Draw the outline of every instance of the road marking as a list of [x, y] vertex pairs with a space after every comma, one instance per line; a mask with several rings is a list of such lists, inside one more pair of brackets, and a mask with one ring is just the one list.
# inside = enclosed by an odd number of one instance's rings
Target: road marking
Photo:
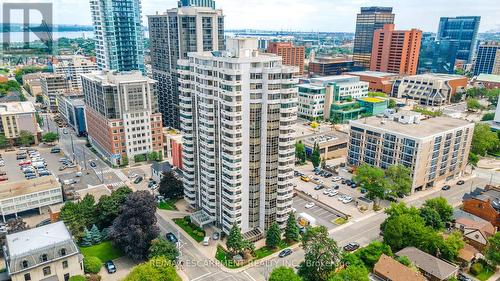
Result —
[[244, 271], [244, 272], [252, 281], [256, 281], [256, 279], [251, 276], [247, 271]]
[[190, 280], [192, 281], [199, 280], [207, 276], [212, 274], [212, 272], [208, 272], [208, 273], [202, 275], [196, 278]]

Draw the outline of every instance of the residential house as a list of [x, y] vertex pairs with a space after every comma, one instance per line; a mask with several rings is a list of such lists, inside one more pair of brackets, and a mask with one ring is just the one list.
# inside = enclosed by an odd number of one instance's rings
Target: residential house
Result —
[[172, 171], [172, 167], [170, 163], [166, 161], [162, 162], [156, 162], [156, 161], [151, 165], [152, 179], [158, 183], [160, 182], [162, 178], [164, 173], [170, 172]]
[[457, 276], [459, 267], [446, 261], [440, 259], [418, 249], [414, 247], [407, 247], [396, 253], [396, 256], [406, 256], [420, 271], [428, 280], [433, 281], [438, 281], [447, 280], [453, 277]]
[[483, 250], [487, 246], [489, 237], [496, 233], [496, 229], [490, 222], [483, 220], [480, 222], [476, 221], [466, 218], [460, 218], [455, 221], [455, 228], [459, 229], [463, 234], [464, 240], [469, 244], [475, 248], [479, 250]]
[[500, 227], [500, 187], [491, 186], [487, 185], [484, 189], [478, 188], [472, 192], [464, 195], [463, 204], [463, 211], [470, 213], [488, 221], [495, 227]]
[[423, 275], [418, 272], [416, 272], [392, 258], [384, 254], [382, 254], [380, 258], [373, 268], [374, 275], [380, 279], [386, 281], [425, 281], [427, 280]]

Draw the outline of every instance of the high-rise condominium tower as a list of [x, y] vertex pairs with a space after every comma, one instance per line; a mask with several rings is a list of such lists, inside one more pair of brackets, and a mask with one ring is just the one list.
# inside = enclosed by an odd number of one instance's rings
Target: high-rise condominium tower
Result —
[[188, 54], [188, 59], [179, 61], [179, 71], [181, 127], [184, 135], [183, 144], [183, 160], [185, 200], [198, 211], [191, 217], [198, 223], [202, 225], [213, 223], [227, 234], [234, 224], [240, 225], [243, 233], [263, 233], [274, 221], [284, 227], [291, 209], [293, 188], [294, 147], [293, 126], [297, 116], [297, 87], [298, 79], [292, 76], [298, 71], [297, 67], [283, 65], [282, 58], [273, 54], [262, 54], [257, 51], [258, 46], [257, 39], [229, 39], [227, 52], [201, 52]]
[[171, 9], [162, 14], [148, 15], [150, 39], [151, 61], [153, 78], [158, 81], [157, 87], [159, 99], [159, 109], [163, 117], [164, 126], [179, 128], [179, 98], [177, 76], [176, 68], [178, 59], [186, 59], [188, 52], [194, 52], [220, 50], [224, 50], [224, 18], [221, 10], [214, 9], [214, 1], [202, 0], [183, 0], [179, 2], [179, 8]]
[[480, 22], [480, 16], [462, 16], [460, 17], [441, 17], [440, 19], [437, 37], [438, 40], [445, 39], [458, 40], [458, 48], [457, 59], [466, 61], [471, 64], [475, 52], [477, 36]]
[[478, 48], [477, 55], [474, 68], [474, 75], [485, 74], [489, 74], [500, 75], [500, 71], [498, 66], [500, 65], [500, 42], [496, 41], [485, 41], [480, 44]]
[[372, 50], [372, 43], [375, 30], [383, 28], [384, 24], [393, 24], [395, 15], [392, 12], [392, 7], [362, 7], [361, 12], [357, 15], [355, 37], [354, 41], [353, 58], [354, 61], [357, 66], [361, 66], [367, 69], [370, 67], [370, 61]]
[[92, 19], [94, 27], [97, 63], [100, 69], [110, 70], [125, 71], [139, 70], [144, 72], [144, 42], [142, 29], [141, 10], [141, 5], [139, 0], [90, 0]]

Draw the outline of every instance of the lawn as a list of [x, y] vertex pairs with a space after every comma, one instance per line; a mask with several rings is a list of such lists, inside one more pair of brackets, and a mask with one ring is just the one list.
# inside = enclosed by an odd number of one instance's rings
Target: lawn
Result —
[[192, 223], [188, 215], [187, 217], [173, 219], [174, 222], [191, 236], [195, 241], [199, 242], [203, 241], [203, 240], [205, 236], [205, 231]]
[[255, 260], [257, 260], [265, 257], [282, 250], [296, 243], [289, 243], [284, 240], [282, 240], [279, 245], [279, 247], [275, 249], [271, 249], [266, 246], [255, 250]]
[[483, 270], [479, 274], [475, 276], [476, 278], [482, 281], [485, 281], [489, 279], [495, 272], [493, 269], [488, 266], [485, 266]]
[[335, 224], [340, 225], [345, 224], [348, 220], [342, 217], [339, 217], [333, 221]]
[[113, 247], [110, 241], [106, 241], [99, 244], [88, 247], [80, 247], [80, 250], [84, 257], [88, 257], [93, 256], [97, 257], [103, 262], [107, 261], [108, 260], [113, 260], [122, 256], [123, 255], [121, 251]]
[[175, 205], [175, 201], [173, 200], [169, 200], [167, 201], [161, 202], [158, 204], [158, 208], [164, 210], [168, 210], [173, 211], [178, 210], [176, 206]]
[[228, 268], [233, 269], [240, 267], [229, 257], [227, 252], [219, 245], [218, 244], [216, 254], [215, 256], [217, 260], [221, 262], [224, 266]]

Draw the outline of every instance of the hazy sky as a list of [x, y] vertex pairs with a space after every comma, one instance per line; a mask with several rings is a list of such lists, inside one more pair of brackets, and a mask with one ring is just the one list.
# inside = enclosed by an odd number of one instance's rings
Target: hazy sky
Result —
[[[481, 16], [480, 32], [496, 29], [500, 31], [500, 1], [496, 0], [362, 0], [216, 0], [217, 8], [223, 9], [226, 17], [226, 29], [242, 28], [313, 31], [339, 31], [354, 32], [356, 16], [361, 6], [392, 6], [396, 15], [396, 27], [402, 29], [414, 27], [427, 31], [436, 32], [440, 16], [478, 15]], [[74, 24], [91, 24], [89, 2], [88, 0], [54, 0], [55, 23]], [[146, 15], [153, 14], [157, 11], [162, 11], [176, 6], [177, 0], [142, 0], [143, 12], [143, 24], [147, 26]], [[22, 2], [20, 1], [6, 0], [10, 2]], [[36, 0], [24, 0], [28, 2]]]

